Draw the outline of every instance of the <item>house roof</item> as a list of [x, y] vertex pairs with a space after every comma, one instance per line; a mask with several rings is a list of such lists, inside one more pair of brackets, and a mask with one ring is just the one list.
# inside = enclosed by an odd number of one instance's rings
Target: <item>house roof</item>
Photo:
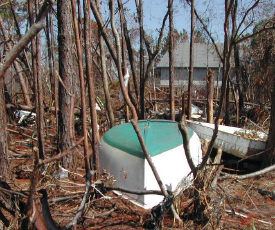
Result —
[[[198, 43], [194, 43], [194, 67], [201, 68], [210, 67], [214, 68], [218, 68], [221, 62], [215, 49], [213, 45], [212, 44]], [[174, 55], [175, 57], [175, 61], [174, 66], [177, 67], [189, 67], [190, 45], [191, 44], [187, 42], [185, 43], [181, 43], [177, 45], [176, 44], [175, 51]], [[166, 52], [164, 56], [161, 59], [157, 66], [157, 68], [165, 67], [169, 67], [169, 52]], [[219, 50], [222, 50], [223, 46], [223, 44], [217, 44]]]

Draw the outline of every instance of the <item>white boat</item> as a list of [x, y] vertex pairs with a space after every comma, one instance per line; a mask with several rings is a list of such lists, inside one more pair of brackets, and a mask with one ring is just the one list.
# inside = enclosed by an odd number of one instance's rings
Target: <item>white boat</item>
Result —
[[[219, 125], [218, 134], [213, 148], [222, 148], [224, 152], [226, 152], [236, 156], [242, 158], [250, 157], [250, 159], [257, 159], [257, 157], [251, 157], [254, 155], [264, 150], [266, 146], [267, 135], [261, 132], [257, 132], [250, 130], [241, 129], [241, 128]], [[200, 138], [204, 139], [211, 140], [215, 126], [213, 124], [202, 122], [192, 121], [188, 120], [188, 126], [196, 132]]]
[[[141, 147], [136, 133], [131, 123], [127, 123], [111, 128], [102, 138], [99, 147], [99, 156], [101, 169], [104, 169], [114, 176], [116, 181], [114, 186], [116, 186], [127, 189], [142, 190], [160, 190], [151, 169], [148, 164]], [[174, 191], [180, 181], [190, 173], [190, 169], [186, 159], [182, 143], [183, 143], [181, 134], [178, 128], [178, 123], [165, 120], [145, 120], [137, 122], [144, 139], [149, 153], [156, 168], [164, 185], [169, 191]], [[151, 208], [163, 200], [163, 196], [155, 195], [139, 195], [127, 194], [131, 200], [135, 200], [136, 203], [145, 208]], [[202, 156], [200, 139], [196, 133], [189, 129], [191, 153], [195, 166], [201, 161]]]

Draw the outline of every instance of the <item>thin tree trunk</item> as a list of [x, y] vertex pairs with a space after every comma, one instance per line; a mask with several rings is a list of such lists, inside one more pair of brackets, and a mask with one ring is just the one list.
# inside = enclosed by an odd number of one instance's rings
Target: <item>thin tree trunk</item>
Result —
[[[132, 103], [126, 90], [123, 83], [124, 83], [121, 67], [121, 63], [120, 56], [121, 56], [120, 52], [121, 52], [120, 48], [119, 35], [115, 27], [114, 17], [114, 13], [111, 9], [111, 15], [112, 27], [113, 33], [115, 37], [115, 41], [116, 49], [114, 49], [111, 43], [109, 38], [108, 38], [106, 29], [105, 29], [101, 14], [98, 11], [98, 9], [94, 1], [91, 1], [90, 4], [92, 10], [99, 27], [100, 30], [111, 55], [118, 70], [121, 90], [126, 102], [130, 109], [134, 120], [138, 120], [136, 109]], [[113, 5], [113, 1], [112, 0], [110, 6], [112, 9]]]
[[[237, 44], [235, 44], [234, 47], [234, 51], [235, 69], [237, 85], [237, 89], [239, 98], [239, 102], [238, 103], [240, 115], [244, 112], [244, 96], [243, 87], [241, 79], [241, 68], [239, 54], [239, 48]], [[239, 126], [239, 117], [237, 117], [237, 123]]]
[[54, 30], [52, 17], [50, 17], [50, 26], [51, 40], [51, 44], [52, 52], [51, 50], [53, 62], [53, 72], [54, 82], [53, 80], [54, 86], [54, 94], [55, 110], [56, 128], [56, 132], [59, 133], [58, 128], [59, 130], [59, 115], [58, 117], [59, 109], [59, 82], [57, 74], [56, 75], [58, 66], [56, 56], [56, 52], [54, 48], [56, 44], [55, 42], [54, 35]]
[[213, 108], [214, 90], [214, 86], [215, 72], [210, 69], [206, 79], [207, 81], [207, 122], [209, 123], [213, 123], [214, 119], [213, 118]]
[[144, 53], [143, 40], [144, 36], [143, 23], [143, 0], [135, 0], [137, 9], [139, 23], [140, 37], [140, 53], [139, 51], [140, 69], [140, 119], [144, 119], [145, 115], [145, 85], [144, 66]]
[[[139, 92], [138, 87], [137, 74], [135, 61], [134, 54], [131, 43], [129, 32], [127, 28], [127, 24], [125, 18], [124, 12], [123, 5], [121, 0], [118, 0], [118, 4], [120, 12], [121, 18], [121, 24], [123, 24], [124, 35], [128, 52], [129, 60], [131, 66], [131, 70], [133, 78], [134, 87], [137, 101], [139, 101]], [[136, 109], [139, 114], [137, 106]]]
[[[92, 64], [91, 51], [91, 28], [90, 24], [91, 20], [90, 13], [89, 1], [88, 0], [84, 0], [84, 18], [85, 22], [84, 25], [85, 35], [84, 33], [85, 39], [86, 63], [86, 74], [88, 81], [89, 96], [90, 108], [90, 112], [92, 124], [92, 138], [93, 158], [93, 162], [92, 169], [98, 170], [99, 171], [100, 166], [99, 161], [97, 144], [99, 140], [98, 141], [99, 133], [98, 135], [97, 119], [96, 106], [95, 102], [96, 98], [94, 82], [94, 78], [92, 74], [92, 69], [91, 62]], [[110, 110], [110, 113], [112, 117], [113, 115], [112, 110]], [[114, 119], [113, 117], [110, 119]], [[96, 3], [99, 4], [99, 2]]]
[[44, 137], [45, 137], [44, 124], [44, 108], [43, 97], [44, 99], [43, 92], [43, 86], [41, 68], [41, 41], [39, 33], [36, 37], [36, 62], [35, 64], [37, 69], [36, 76], [34, 76], [34, 79], [37, 83], [37, 91], [35, 94], [35, 98], [38, 97], [35, 101], [37, 102], [36, 106], [37, 120], [37, 129], [38, 139], [39, 153], [39, 157], [40, 159], [44, 159], [45, 150], [44, 149], [45, 142]]
[[4, 86], [4, 79], [3, 77], [1, 78], [0, 76], [0, 180], [2, 181], [6, 181], [11, 178], [8, 176], [12, 175], [10, 173], [9, 162], [7, 152], [8, 154], [7, 130], [6, 132], [6, 109], [5, 105]]
[[[31, 224], [31, 218], [35, 211], [35, 200], [37, 195], [36, 192], [38, 182], [40, 176], [39, 167], [38, 163], [39, 159], [44, 159], [44, 120], [43, 91], [42, 87], [41, 70], [41, 52], [40, 50], [41, 46], [39, 33], [35, 38], [33, 38], [31, 43], [32, 53], [32, 69], [34, 84], [35, 107], [36, 109], [36, 122], [38, 141], [38, 151], [33, 151], [34, 157], [34, 168], [32, 174], [30, 189], [29, 206], [28, 214], [29, 216], [29, 224]], [[34, 18], [38, 13], [38, 5], [37, 0], [29, 0], [28, 3], [29, 19], [31, 27], [34, 22]], [[35, 10], [33, 13], [33, 8]]]
[[188, 94], [188, 107], [187, 112], [188, 110], [187, 117], [189, 119], [191, 119], [192, 109], [192, 95], [193, 87], [194, 69], [194, 26], [194, 13], [195, 9], [194, 4], [194, 0], [192, 0], [190, 1], [191, 5], [191, 27], [190, 46], [190, 57], [189, 75]]
[[53, 102], [55, 98], [54, 90], [55, 91], [54, 87], [55, 85], [55, 79], [53, 65], [53, 57], [52, 50], [53, 50], [51, 38], [52, 39], [54, 38], [50, 36], [52, 34], [50, 33], [51, 27], [50, 25], [51, 21], [51, 15], [48, 15], [47, 19], [46, 17], [46, 26], [45, 31], [47, 43], [48, 59], [49, 71], [51, 86], [51, 98]]
[[[269, 131], [267, 143], [266, 148], [267, 152], [263, 154], [262, 168], [275, 164], [275, 123], [275, 80], [273, 83], [273, 91], [271, 97], [271, 105], [270, 122]], [[275, 74], [275, 71], [274, 72]], [[271, 150], [268, 150], [269, 149]]]
[[[59, 52], [59, 65], [60, 77], [61, 77], [65, 87], [63, 87], [60, 83], [59, 98], [59, 148], [61, 152], [65, 151], [67, 149], [71, 148], [73, 142], [72, 138], [73, 134], [73, 107], [74, 109], [73, 100], [73, 76], [75, 76], [74, 66], [73, 61], [73, 36], [72, 38], [73, 31], [73, 27], [72, 23], [73, 21], [72, 14], [72, 10], [71, 1], [59, 0], [57, 3], [58, 32]], [[66, 168], [72, 168], [73, 164], [73, 157], [72, 153], [71, 153], [62, 159], [63, 165]]]
[[[120, 13], [121, 29], [121, 39], [122, 55], [122, 72], [123, 76], [125, 76], [127, 72], [126, 55], [126, 48], [125, 41], [124, 28], [123, 28], [125, 23], [123, 23], [123, 17], [120, 9]], [[126, 102], [125, 103], [125, 121], [128, 122], [129, 122], [129, 108]], [[127, 93], [129, 93], [128, 86], [126, 86]]]
[[114, 34], [116, 47], [117, 57], [115, 61], [117, 66], [118, 70], [120, 85], [124, 98], [132, 113], [133, 118], [136, 122], [138, 120], [137, 113], [134, 106], [131, 102], [129, 95], [125, 87], [124, 86], [124, 80], [122, 71], [121, 56], [121, 50], [119, 38], [119, 35], [115, 26], [114, 11], [114, 1], [112, 0], [110, 0], [110, 11], [112, 28], [113, 34]]
[[175, 90], [174, 81], [175, 77], [174, 58], [174, 21], [173, 16], [174, 12], [173, 7], [173, 0], [169, 0], [168, 2], [169, 20], [169, 64], [169, 78], [170, 98], [170, 119], [173, 121], [175, 121]]
[[90, 170], [90, 157], [88, 151], [89, 146], [88, 145], [87, 125], [86, 120], [86, 99], [84, 74], [83, 65], [83, 55], [80, 37], [77, 17], [76, 10], [76, 5], [75, 0], [71, 0], [74, 26], [74, 30], [76, 39], [75, 38], [76, 43], [78, 59], [78, 69], [80, 85], [81, 95], [82, 115], [82, 125], [84, 141], [84, 154], [85, 162], [86, 173], [87, 175]]
[[115, 120], [111, 103], [110, 96], [108, 80], [106, 63], [106, 59], [104, 43], [103, 38], [100, 31], [98, 31], [99, 35], [100, 52], [101, 64], [102, 73], [103, 85], [105, 97], [106, 108], [108, 115], [108, 116], [110, 123], [110, 128], [114, 127], [115, 125]]
[[230, 91], [229, 78], [227, 81], [226, 95], [225, 106], [225, 114], [224, 121], [225, 125], [229, 125], [230, 123], [230, 107], [229, 109], [230, 103]]

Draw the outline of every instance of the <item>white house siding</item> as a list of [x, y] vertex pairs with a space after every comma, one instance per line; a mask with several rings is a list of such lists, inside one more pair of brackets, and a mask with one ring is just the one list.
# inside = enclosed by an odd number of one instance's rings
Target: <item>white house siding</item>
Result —
[[[174, 84], [176, 87], [187, 86], [189, 81], [189, 72], [187, 68], [175, 68], [175, 79]], [[207, 74], [207, 69], [205, 68], [194, 68], [194, 79], [193, 84], [197, 86], [205, 86], [206, 84], [205, 78]], [[161, 68], [160, 73], [161, 78], [160, 79], [160, 85], [164, 87], [168, 87], [169, 85], [169, 68]], [[221, 70], [219, 74], [219, 69], [217, 68], [211, 68], [215, 73], [215, 85], [217, 85], [217, 76], [220, 75], [219, 80], [219, 87], [221, 84]]]

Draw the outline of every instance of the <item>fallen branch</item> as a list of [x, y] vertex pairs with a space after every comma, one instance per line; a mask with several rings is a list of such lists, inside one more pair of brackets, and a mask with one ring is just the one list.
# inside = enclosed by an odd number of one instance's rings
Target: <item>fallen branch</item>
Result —
[[79, 145], [83, 142], [84, 138], [85, 137], [83, 137], [79, 139], [72, 147], [53, 157], [42, 160], [39, 160], [39, 164], [47, 164], [60, 159], [64, 157], [70, 153], [72, 151]]
[[[22, 132], [20, 132], [10, 129], [7, 128], [6, 130], [11, 133], [18, 134], [19, 134], [33, 140], [34, 141], [38, 141], [38, 139], [37, 138], [33, 138], [33, 137]], [[56, 148], [46, 143], [45, 144], [46, 146], [52, 149], [56, 149]]]
[[90, 190], [92, 174], [91, 170], [90, 172], [89, 170], [86, 176], [87, 177], [86, 188], [82, 201], [78, 209], [76, 214], [71, 222], [68, 224], [66, 226], [67, 229], [71, 228], [71, 227], [76, 225], [79, 218], [82, 214], [84, 210], [85, 205], [88, 199]]
[[35, 108], [36, 107], [32, 106], [17, 104], [6, 104], [6, 109], [22, 110], [31, 111], [35, 109]]
[[11, 190], [5, 189], [1, 187], [0, 186], [0, 191], [6, 192], [11, 194], [21, 196], [25, 198], [29, 198], [28, 197], [26, 194], [19, 192], [18, 192]]
[[[270, 225], [274, 225], [270, 222], [269, 222], [261, 220], [254, 218], [253, 219], [253, 220], [263, 224]], [[241, 217], [248, 218], [249, 220], [250, 217], [246, 215], [242, 214], [238, 212], [236, 212], [233, 214]], [[226, 213], [232, 214], [231, 210], [225, 210]]]
[[259, 176], [272, 171], [275, 170], [275, 165], [273, 165], [268, 167], [267, 167], [263, 169], [249, 174], [243, 175], [234, 175], [228, 174], [224, 176], [218, 178], [218, 180], [231, 179], [231, 178], [233, 179], [237, 179], [239, 180], [251, 178], [257, 176]]
[[123, 188], [117, 187], [103, 187], [108, 191], [113, 190], [129, 193], [139, 195], [151, 195], [149, 194], [159, 195], [163, 196], [164, 194], [163, 195], [162, 191], [154, 190], [131, 190]]

